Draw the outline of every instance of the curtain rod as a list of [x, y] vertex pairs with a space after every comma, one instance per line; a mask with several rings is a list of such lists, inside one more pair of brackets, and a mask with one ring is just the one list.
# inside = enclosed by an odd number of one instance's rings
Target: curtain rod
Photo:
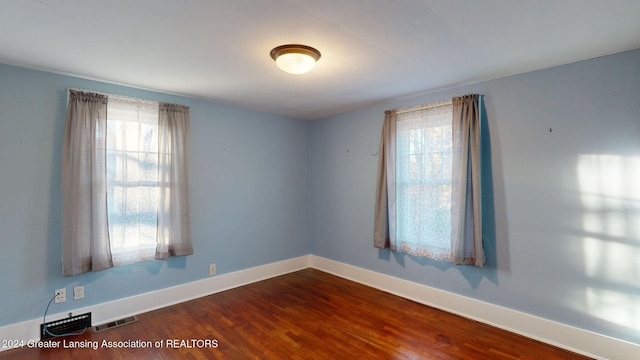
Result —
[[93, 90], [80, 89], [76, 88], [68, 88], [67, 91], [68, 96], [71, 91], [75, 91], [91, 93], [108, 96], [114, 98], [124, 101], [139, 102], [141, 102], [158, 103], [158, 101], [139, 98], [124, 95], [109, 93], [101, 92]]
[[118, 94], [106, 93], [93, 90], [89, 90], [74, 88], [67, 88], [67, 99], [71, 91], [76, 91], [92, 93], [108, 96], [115, 99], [126, 102], [130, 102], [134, 104], [140, 104], [151, 105], [155, 106], [161, 103], [168, 105], [175, 105], [184, 107], [189, 108], [189, 106], [178, 104], [168, 103], [155, 100], [152, 100], [123, 95]]
[[93, 93], [103, 95], [110, 95], [107, 93], [100, 92], [93, 90], [82, 89], [76, 88], [69, 88], [67, 89], [67, 93], [68, 95], [71, 91], [75, 91]]
[[447, 106], [452, 104], [452, 100], [448, 100], [450, 101], [445, 101], [440, 103], [430, 104], [426, 105], [418, 106], [411, 108], [407, 108], [399, 110], [396, 111], [396, 114], [400, 114], [410, 112], [416, 111], [425, 110], [438, 107]]

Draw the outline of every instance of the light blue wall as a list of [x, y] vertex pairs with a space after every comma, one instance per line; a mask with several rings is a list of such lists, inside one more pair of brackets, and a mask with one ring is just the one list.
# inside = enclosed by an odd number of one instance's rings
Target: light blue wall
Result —
[[[447, 90], [332, 117], [310, 123], [310, 241], [312, 254], [347, 263], [619, 338], [640, 343], [640, 50]], [[493, 188], [486, 198], [485, 240], [489, 243], [487, 266], [483, 269], [455, 266], [373, 248], [372, 237], [378, 147], [383, 119], [383, 110], [441, 101], [469, 93], [485, 94], [489, 141], [485, 142], [486, 164], [493, 168]]]
[[[197, 280], [208, 276], [208, 264], [215, 263], [220, 274], [308, 254], [308, 122], [235, 108], [198, 100], [173, 96], [4, 65], [0, 65], [0, 286], [0, 326], [40, 317], [55, 288], [66, 287], [69, 293], [75, 285], [85, 285], [85, 300], [73, 301], [68, 293], [68, 301], [51, 309], [56, 313]], [[66, 105], [66, 91], [70, 87], [190, 105], [192, 140], [192, 228], [195, 255], [128, 266], [67, 278], [61, 276], [61, 214], [60, 167]]]

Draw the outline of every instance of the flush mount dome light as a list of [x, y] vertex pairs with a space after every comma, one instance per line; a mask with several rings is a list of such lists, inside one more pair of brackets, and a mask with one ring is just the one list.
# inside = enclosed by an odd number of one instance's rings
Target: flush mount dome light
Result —
[[320, 52], [314, 48], [305, 45], [293, 44], [288, 44], [279, 46], [271, 50], [270, 55], [275, 61], [277, 66], [284, 71], [293, 74], [302, 74], [310, 71], [321, 56]]

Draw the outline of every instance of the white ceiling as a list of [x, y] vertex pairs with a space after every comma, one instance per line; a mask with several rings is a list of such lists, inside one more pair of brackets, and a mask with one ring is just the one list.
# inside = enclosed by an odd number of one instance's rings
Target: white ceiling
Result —
[[[319, 118], [398, 98], [420, 94], [447, 87], [501, 77], [633, 49], [640, 48], [640, 0], [250, 0], [0, 0], [0, 62], [159, 91], [212, 100], [217, 102], [304, 119]], [[300, 43], [316, 47], [323, 55], [312, 72], [304, 75], [291, 75], [278, 70], [269, 55], [271, 48], [287, 43]]]

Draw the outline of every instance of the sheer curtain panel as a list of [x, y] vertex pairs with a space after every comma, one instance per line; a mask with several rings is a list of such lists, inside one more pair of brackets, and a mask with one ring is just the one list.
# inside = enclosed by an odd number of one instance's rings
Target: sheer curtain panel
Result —
[[396, 167], [396, 186], [395, 206], [397, 247], [401, 252], [442, 261], [451, 261], [451, 175], [452, 129], [451, 120], [452, 108], [450, 103], [402, 112], [396, 116]]
[[160, 103], [159, 108], [158, 130], [159, 182], [158, 207], [158, 221], [156, 259], [165, 259], [169, 256], [181, 256], [193, 254], [191, 235], [190, 190], [190, 119], [188, 107], [180, 105]]
[[158, 162], [158, 102], [115, 95], [109, 95], [107, 108], [108, 114], [107, 129], [107, 200], [111, 249], [114, 266], [154, 260], [157, 246], [158, 182], [159, 167]]
[[63, 269], [64, 276], [73, 276], [84, 272], [102, 270], [113, 266], [108, 232], [106, 186], [106, 144], [107, 96], [99, 94], [70, 90], [69, 94], [64, 139], [62, 164]]

